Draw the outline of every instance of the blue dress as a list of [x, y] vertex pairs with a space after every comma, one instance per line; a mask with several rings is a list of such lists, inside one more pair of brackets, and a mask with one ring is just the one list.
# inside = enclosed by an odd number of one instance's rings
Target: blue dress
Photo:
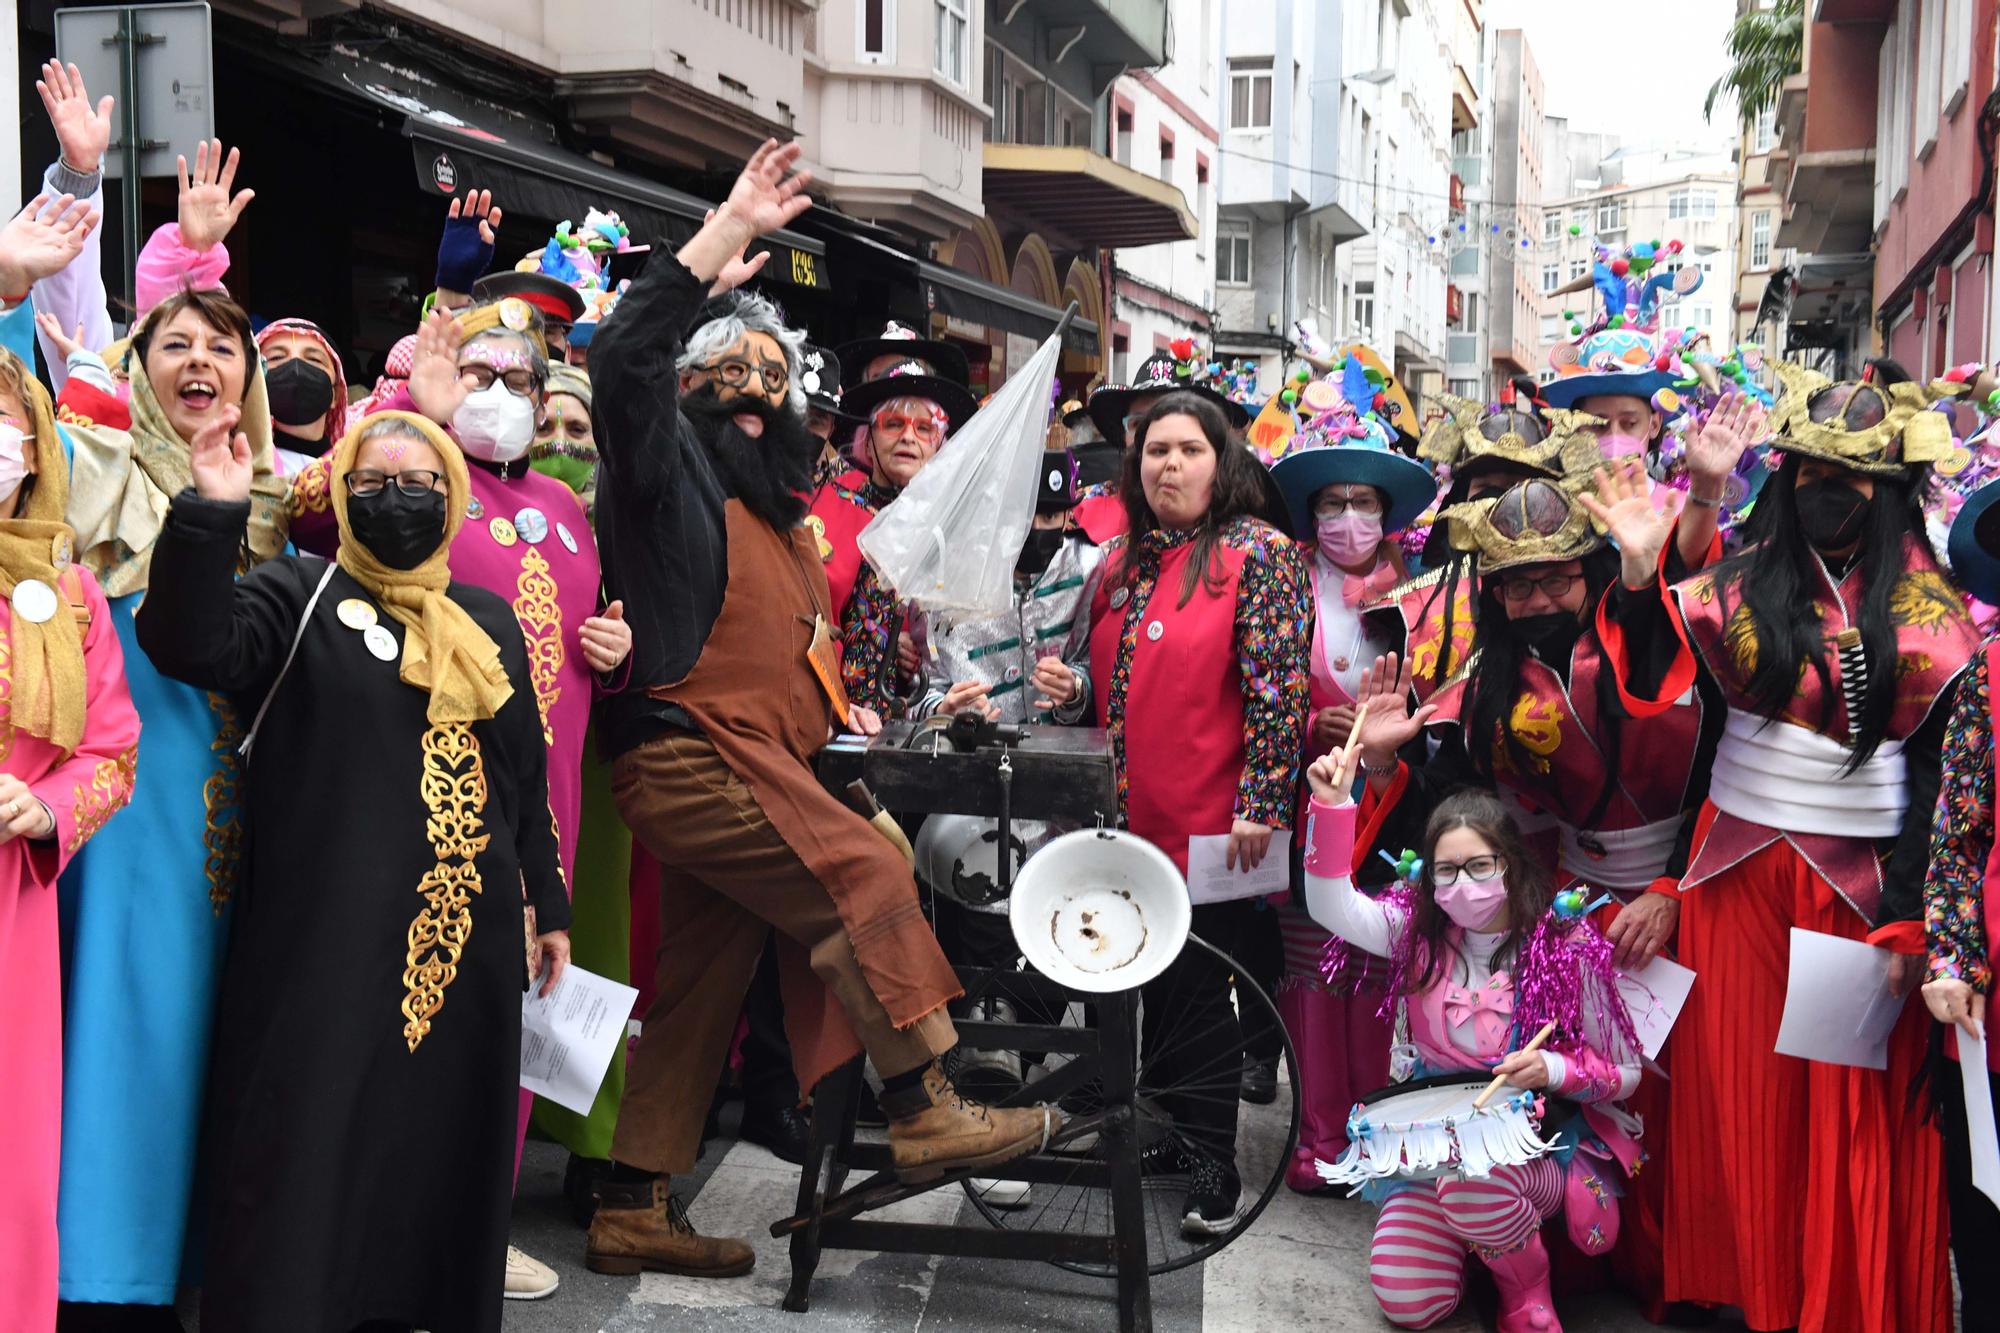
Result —
[[64, 1099], [59, 1217], [61, 1245], [60, 1297], [65, 1301], [171, 1304], [180, 1283], [198, 1279], [183, 1260], [200, 1252], [188, 1237], [212, 1020], [241, 848], [239, 728], [233, 708], [221, 697], [160, 676], [136, 641], [133, 619], [143, 591], [110, 601], [132, 698], [145, 730], [133, 800], [81, 851], [61, 879], [65, 996]]

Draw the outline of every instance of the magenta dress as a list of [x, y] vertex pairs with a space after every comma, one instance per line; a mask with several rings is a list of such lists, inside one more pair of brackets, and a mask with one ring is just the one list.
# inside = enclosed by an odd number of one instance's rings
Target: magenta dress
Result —
[[72, 856], [132, 795], [140, 723], [125, 682], [123, 651], [106, 600], [91, 574], [73, 566], [61, 581], [64, 600], [83, 605], [90, 619], [83, 635], [87, 698], [83, 736], [75, 752], [65, 755], [49, 741], [14, 727], [7, 712], [14, 679], [12, 606], [0, 596], [0, 769], [23, 780], [55, 816], [55, 836], [44, 842], [10, 839], [0, 850], [0, 974], [7, 978], [6, 1019], [0, 1023], [0, 1062], [11, 1088], [6, 1134], [0, 1137], [0, 1329], [52, 1329], [55, 1323], [58, 1272], [57, 1213], [62, 1097], [62, 1015], [57, 878]]
[[[523, 629], [548, 753], [548, 789], [565, 884], [571, 887], [582, 808], [582, 766], [591, 705], [599, 681], [582, 652], [578, 628], [599, 610], [600, 565], [592, 531], [579, 498], [564, 483], [519, 464], [521, 474], [506, 478], [468, 458], [472, 499], [448, 558], [453, 579], [485, 588], [507, 599]], [[322, 458], [294, 479], [292, 539], [301, 549], [331, 556], [339, 537], [330, 505], [327, 463]], [[532, 1108], [533, 1094], [523, 1091], [516, 1154]]]

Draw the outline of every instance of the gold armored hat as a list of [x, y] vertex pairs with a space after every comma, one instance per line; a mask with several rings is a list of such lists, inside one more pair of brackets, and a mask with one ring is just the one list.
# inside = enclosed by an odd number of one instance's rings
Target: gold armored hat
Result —
[[1487, 497], [1453, 506], [1444, 513], [1455, 549], [1476, 552], [1481, 577], [1517, 567], [1578, 559], [1602, 547], [1604, 539], [1569, 487], [1558, 481], [1531, 477], [1496, 497]]
[[1433, 396], [1446, 411], [1428, 426], [1419, 444], [1418, 457], [1436, 467], [1448, 467], [1460, 475], [1485, 463], [1505, 463], [1554, 478], [1565, 475], [1565, 459], [1575, 457], [1578, 438], [1589, 440], [1591, 426], [1602, 423], [1584, 413], [1552, 408], [1539, 415], [1529, 409], [1506, 402], [1495, 408], [1448, 394]]
[[1794, 363], [1779, 360], [1774, 366], [1783, 390], [1771, 416], [1777, 450], [1830, 462], [1862, 474], [1885, 475], [1946, 460], [1955, 448], [1949, 418], [1927, 410], [1933, 402], [1964, 391], [1964, 385], [1937, 380], [1928, 386], [1914, 382], [1881, 384], [1868, 380], [1837, 383]]

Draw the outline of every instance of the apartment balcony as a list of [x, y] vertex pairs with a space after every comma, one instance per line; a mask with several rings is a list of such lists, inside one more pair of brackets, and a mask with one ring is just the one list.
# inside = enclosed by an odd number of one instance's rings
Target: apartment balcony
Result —
[[[1772, 183], [1781, 189], [1787, 205], [1775, 243], [1809, 252], [1852, 252], [1868, 249], [1873, 233], [1875, 112], [1881, 31], [1868, 14], [1857, 12], [1844, 22], [1815, 21], [1808, 30], [1804, 71], [1785, 81], [1776, 112], [1789, 157], [1772, 159]], [[1823, 0], [1822, 9], [1869, 10], [1880, 7]]]
[[1479, 96], [1467, 68], [1461, 64], [1455, 64], [1453, 72], [1451, 125], [1454, 132], [1469, 130], [1477, 127], [1479, 123]]
[[1044, 55], [1052, 62], [1062, 57], [1079, 56], [1093, 67], [1094, 83], [1104, 87], [1124, 68], [1155, 68], [1165, 63], [1167, 54], [1168, 0], [1010, 0], [999, 9], [1002, 19], [1016, 20], [1016, 10], [1031, 16], [1046, 28], [1049, 48]]
[[830, 64], [807, 68], [808, 131], [815, 158], [814, 196], [848, 214], [939, 240], [976, 223], [985, 213], [982, 190], [984, 137], [991, 117], [978, 99], [924, 68], [884, 65]]
[[1032, 222], [1036, 230], [1061, 249], [1081, 251], [1092, 247], [1127, 248], [1195, 239], [1199, 225], [1180, 189], [1085, 147], [987, 143], [983, 149], [983, 193], [985, 202]]

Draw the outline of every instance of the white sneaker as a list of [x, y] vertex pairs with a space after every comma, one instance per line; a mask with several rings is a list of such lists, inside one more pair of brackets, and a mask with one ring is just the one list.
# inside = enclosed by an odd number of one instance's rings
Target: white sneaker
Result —
[[510, 1245], [507, 1250], [504, 1297], [509, 1300], [538, 1300], [552, 1296], [559, 1287], [559, 1277], [552, 1268]]
[[974, 1177], [968, 1180], [968, 1186], [975, 1196], [992, 1206], [1004, 1209], [1018, 1209], [1027, 1206], [1032, 1186], [1027, 1182]]

